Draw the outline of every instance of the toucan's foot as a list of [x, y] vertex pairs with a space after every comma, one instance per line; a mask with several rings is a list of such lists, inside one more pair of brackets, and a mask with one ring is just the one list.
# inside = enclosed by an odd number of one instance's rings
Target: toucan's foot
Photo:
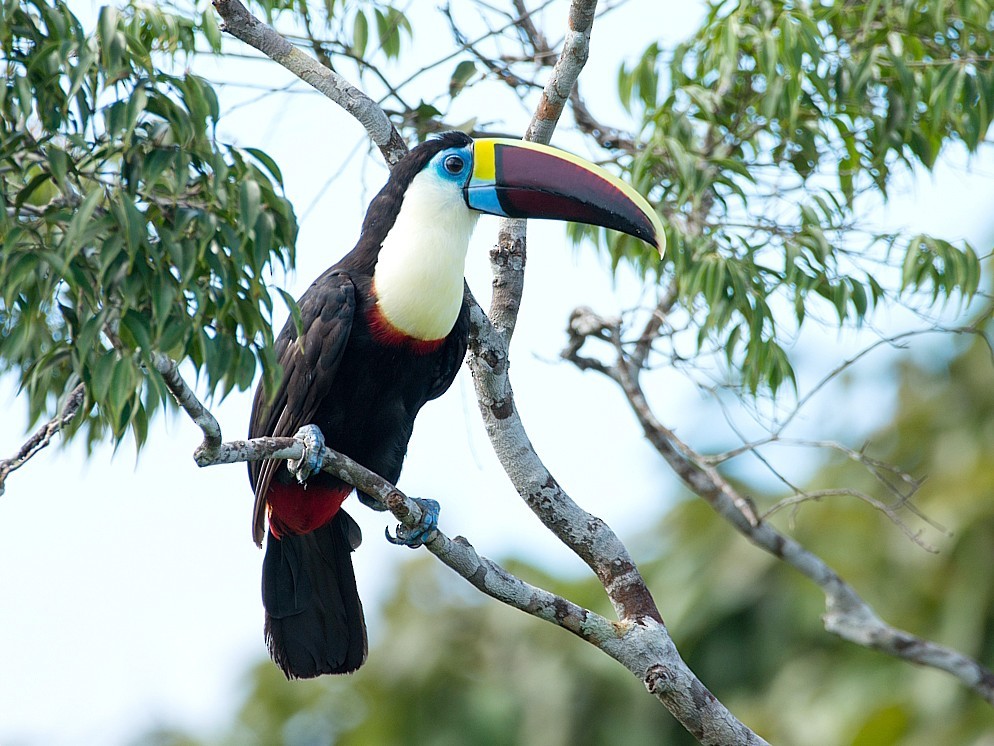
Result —
[[325, 447], [325, 442], [323, 434], [315, 424], [303, 426], [294, 437], [302, 442], [304, 449], [304, 453], [300, 459], [287, 459], [287, 468], [296, 478], [299, 483], [304, 483], [307, 479], [320, 471], [323, 461], [323, 451]]
[[412, 498], [420, 506], [422, 513], [421, 521], [414, 528], [408, 528], [402, 524], [398, 525], [395, 536], [390, 535], [389, 529], [384, 529], [387, 540], [394, 544], [403, 545], [413, 548], [417, 548], [423, 545], [431, 533], [436, 530], [440, 511], [440, 506], [438, 502], [430, 499]]

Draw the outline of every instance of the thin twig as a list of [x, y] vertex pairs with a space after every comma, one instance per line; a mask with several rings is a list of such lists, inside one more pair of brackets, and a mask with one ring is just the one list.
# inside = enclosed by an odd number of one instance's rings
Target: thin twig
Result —
[[50, 445], [52, 440], [76, 415], [85, 398], [85, 388], [81, 382], [71, 391], [58, 415], [50, 420], [41, 427], [25, 442], [14, 456], [8, 459], [0, 460], [0, 497], [5, 493], [5, 482], [8, 475], [20, 468], [40, 451]]
[[239, 0], [213, 0], [213, 5], [224, 21], [223, 30], [249, 44], [299, 77], [343, 108], [365, 127], [371, 138], [381, 151], [388, 165], [392, 166], [407, 153], [407, 146], [384, 112], [372, 99], [341, 76], [321, 64], [294, 46], [271, 27], [255, 18]]

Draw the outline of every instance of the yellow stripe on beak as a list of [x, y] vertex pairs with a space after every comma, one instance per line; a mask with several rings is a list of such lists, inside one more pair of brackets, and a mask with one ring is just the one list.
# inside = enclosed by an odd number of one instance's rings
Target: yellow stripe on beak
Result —
[[492, 138], [474, 140], [473, 149], [473, 179], [482, 181], [493, 182], [496, 177], [495, 145], [499, 140]]

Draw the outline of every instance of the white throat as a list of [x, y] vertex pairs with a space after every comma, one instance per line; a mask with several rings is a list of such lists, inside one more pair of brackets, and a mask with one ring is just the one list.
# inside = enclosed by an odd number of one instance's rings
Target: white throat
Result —
[[420, 340], [433, 340], [445, 337], [452, 330], [462, 305], [465, 259], [470, 238], [479, 214], [467, 207], [460, 191], [453, 183], [444, 183], [428, 170], [416, 176], [406, 191], [399, 215], [383, 242], [374, 271], [373, 284], [378, 307], [389, 323], [405, 334]]

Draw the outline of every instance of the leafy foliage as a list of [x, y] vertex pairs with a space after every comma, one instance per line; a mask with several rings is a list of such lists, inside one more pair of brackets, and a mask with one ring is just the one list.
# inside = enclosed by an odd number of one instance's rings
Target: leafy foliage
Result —
[[[370, 62], [380, 55], [388, 60], [397, 60], [403, 51], [404, 39], [410, 39], [414, 31], [406, 14], [392, 3], [381, 1], [329, 0], [319, 3], [310, 3], [305, 0], [256, 0], [251, 4], [260, 8], [270, 24], [285, 16], [292, 20], [299, 18], [304, 21], [307, 33], [306, 40], [320, 49], [319, 54], [325, 56], [329, 53], [342, 55], [358, 63], [360, 72], [364, 71]], [[370, 28], [376, 31], [376, 43], [370, 46]]]
[[63, 2], [3, 3], [0, 45], [6, 76], [0, 91], [0, 341], [0, 371], [17, 371], [35, 419], [51, 411], [52, 401], [81, 381], [86, 386], [85, 423], [90, 441], [109, 435], [119, 441], [129, 429], [141, 445], [152, 413], [164, 400], [164, 389], [142, 369], [154, 351], [191, 361], [204, 373], [210, 391], [249, 387], [260, 360], [270, 383], [279, 375], [272, 355], [271, 300], [263, 275], [271, 264], [292, 262], [297, 223], [291, 205], [281, 196], [281, 173], [268, 156], [255, 149], [242, 150], [215, 142], [212, 130], [220, 115], [214, 89], [199, 76], [164, 71], [171, 55], [194, 52], [197, 30], [193, 21], [143, 5], [100, 9], [96, 36], [90, 35]]
[[[973, 247], [924, 236], [879, 235], [858, 219], [871, 194], [886, 197], [891, 178], [899, 169], [932, 168], [942, 149], [955, 142], [974, 152], [989, 131], [994, 113], [994, 14], [988, 2], [935, 1], [926, 3], [874, 2], [838, 3], [713, 3], [701, 31], [667, 57], [656, 43], [618, 74], [621, 100], [637, 118], [644, 147], [633, 154], [627, 168], [632, 182], [656, 199], [669, 224], [670, 253], [665, 265], [654, 267], [649, 256], [633, 241], [613, 236], [606, 243], [615, 262], [631, 261], [644, 270], [671, 271], [685, 308], [690, 309], [703, 347], [723, 349], [730, 362], [740, 362], [745, 385], [753, 391], [792, 380], [793, 372], [783, 348], [790, 331], [827, 304], [841, 323], [861, 323], [879, 301], [922, 290], [934, 300], [957, 295], [968, 300], [979, 287], [980, 267]], [[784, 318], [777, 305], [793, 309], [793, 320]], [[895, 276], [887, 270], [896, 262], [904, 271]]]
[[[970, 298], [980, 285], [980, 265], [972, 247], [933, 236], [881, 234], [858, 219], [870, 197], [886, 197], [896, 173], [931, 167], [951, 142], [971, 152], [986, 138], [994, 114], [994, 12], [986, 1], [799, 3], [772, 0], [762, 3], [714, 2], [699, 32], [671, 53], [655, 43], [618, 73], [619, 94], [631, 115], [632, 137], [616, 139], [612, 156], [668, 220], [670, 252], [661, 264], [626, 237], [599, 237], [616, 264], [624, 260], [676, 287], [700, 352], [720, 351], [751, 392], [790, 384], [794, 373], [786, 350], [793, 332], [814, 317], [859, 324], [880, 304]], [[77, 420], [91, 439], [133, 433], [139, 445], [164, 392], [144, 366], [153, 351], [192, 361], [214, 392], [248, 387], [260, 361], [270, 384], [278, 372], [270, 354], [272, 300], [263, 278], [272, 265], [292, 263], [296, 224], [275, 163], [262, 151], [225, 146], [212, 134], [220, 113], [212, 86], [194, 75], [173, 72], [175, 58], [222, 47], [216, 16], [135, 3], [101, 9], [93, 36], [62, 1], [0, 3], [0, 46], [5, 73], [0, 100], [0, 369], [18, 375], [36, 418], [77, 382], [87, 385], [86, 417]], [[255, 673], [253, 692], [227, 740], [235, 743], [313, 742], [335, 734], [342, 742], [420, 742], [427, 731], [435, 743], [603, 742], [624, 731], [633, 743], [688, 739], [630, 676], [560, 631], [491, 604], [473, 606], [424, 566], [411, 566], [399, 585], [379, 651], [355, 678], [288, 685], [268, 662]], [[642, 566], [690, 663], [732, 708], [776, 741], [889, 744], [979, 742], [990, 721], [988, 710], [945, 678], [828, 638], [818, 622], [822, 599], [797, 577], [717, 526], [703, 504], [685, 503], [652, 534], [652, 560]], [[877, 515], [837, 503], [818, 507], [818, 522], [800, 521], [798, 537], [831, 560], [895, 622], [990, 660], [994, 614], [989, 556], [991, 540], [989, 368], [978, 345], [940, 375], [909, 368], [904, 373], [901, 410], [884, 457], [932, 473], [930, 504], [956, 532], [935, 561], [906, 541], [880, 542]], [[445, 101], [478, 84], [531, 88], [512, 55], [472, 56], [468, 47], [444, 57], [443, 93], [408, 106], [374, 61], [401, 62], [415, 32], [406, 15], [388, 2], [257, 0], [255, 7], [299, 33], [291, 38], [329, 61], [352, 60], [402, 108], [393, 119], [413, 140], [440, 126]], [[594, 609], [605, 606], [595, 583], [558, 583], [530, 567], [511, 568]], [[859, 486], [861, 476], [837, 467], [847, 483]], [[507, 35], [528, 36], [511, 23]]]
[[[619, 95], [632, 116], [630, 148], [615, 144], [615, 157], [631, 181], [654, 201], [668, 222], [669, 254], [660, 263], [629, 237], [598, 236], [616, 264], [624, 260], [676, 287], [699, 353], [721, 353], [739, 384], [752, 393], [792, 384], [795, 374], [787, 351], [797, 331], [812, 318], [861, 325], [881, 302], [937, 303], [972, 297], [981, 279], [975, 249], [934, 236], [885, 234], [860, 219], [871, 196], [885, 197], [894, 174], [912, 167], [931, 168], [950, 142], [974, 151], [989, 130], [994, 113], [993, 14], [986, 2], [799, 4], [780, 1], [761, 4], [714, 2], [699, 32], [671, 53], [654, 43], [618, 73]], [[272, 382], [275, 373], [267, 357], [271, 301], [260, 275], [271, 262], [291, 262], [295, 227], [291, 207], [281, 198], [278, 167], [260, 151], [231, 149], [212, 140], [218, 105], [210, 85], [195, 76], [164, 71], [173, 56], [195, 54], [198, 39], [220, 52], [220, 33], [211, 8], [195, 18], [177, 4], [102, 9], [93, 41], [62, 2], [4, 4], [3, 166], [3, 266], [1, 322], [10, 333], [0, 351], [3, 369], [19, 371], [35, 418], [47, 412], [71, 380], [98, 381], [88, 401], [90, 436], [99, 437], [104, 426], [119, 439], [132, 423], [141, 429], [162, 390], [141, 392], [140, 356], [155, 348], [202, 366], [211, 390], [245, 387], [259, 359]], [[469, 85], [523, 85], [520, 65], [466, 49], [441, 59], [453, 71], [437, 97], [408, 104], [377, 61], [401, 62], [416, 29], [403, 10], [388, 2], [256, 0], [256, 7], [329, 64], [348, 59], [401, 108], [393, 117], [405, 134], [420, 138], [437, 128], [446, 106]], [[510, 23], [502, 33], [519, 41], [523, 32]], [[591, 229], [572, 226], [573, 237], [591, 235]]]

